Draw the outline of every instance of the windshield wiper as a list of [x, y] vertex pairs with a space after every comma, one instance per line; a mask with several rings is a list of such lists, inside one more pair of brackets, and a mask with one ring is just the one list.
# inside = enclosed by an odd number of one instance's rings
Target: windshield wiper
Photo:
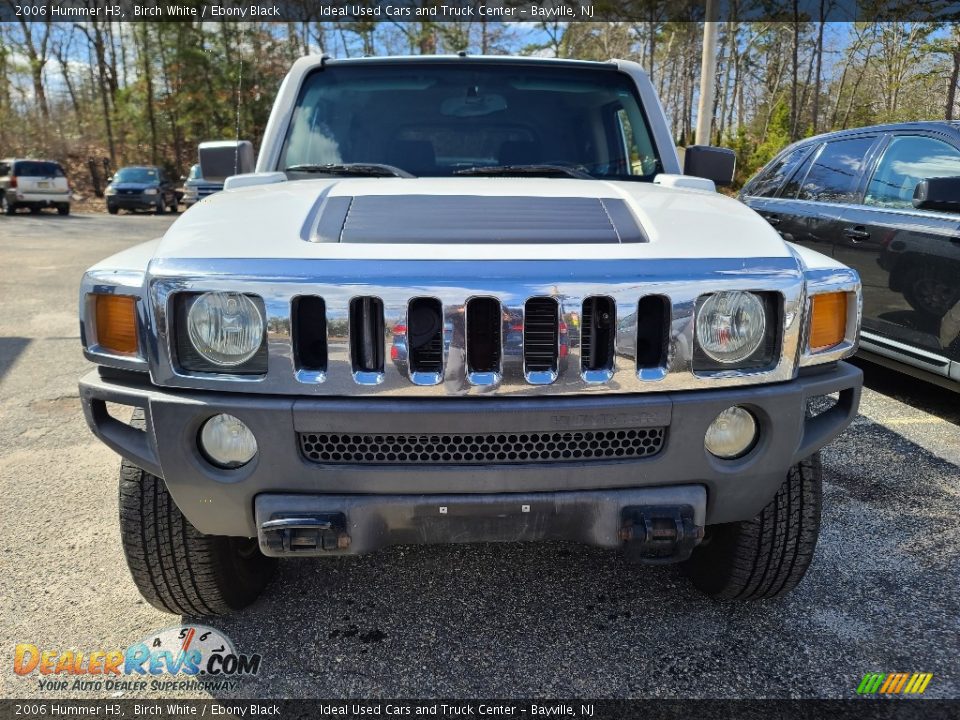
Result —
[[397, 177], [406, 178], [414, 178], [414, 175], [400, 168], [386, 164], [374, 163], [333, 163], [329, 164], [303, 164], [293, 165], [285, 168], [284, 172], [296, 172], [350, 176]]
[[554, 176], [565, 176], [580, 179], [596, 179], [584, 171], [577, 168], [562, 165], [544, 164], [527, 164], [523, 165], [479, 166], [457, 170], [454, 174], [459, 175], [531, 175]]

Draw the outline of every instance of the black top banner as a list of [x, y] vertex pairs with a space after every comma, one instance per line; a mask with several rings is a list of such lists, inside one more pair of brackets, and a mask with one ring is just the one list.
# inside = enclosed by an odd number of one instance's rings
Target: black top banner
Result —
[[[0, 22], [176, 22], [261, 21], [348, 22], [591, 22], [605, 21], [628, 22], [701, 22], [707, 19], [708, 0], [544, 0], [540, 2], [520, 0], [218, 0], [211, 2], [199, 0], [4, 0], [0, 4]], [[714, 0], [708, 9], [715, 21], [845, 22], [860, 21], [960, 21], [960, 0], [741, 0]]]

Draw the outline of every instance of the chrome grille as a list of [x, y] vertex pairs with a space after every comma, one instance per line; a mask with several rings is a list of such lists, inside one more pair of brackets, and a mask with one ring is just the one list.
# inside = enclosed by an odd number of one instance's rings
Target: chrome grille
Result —
[[573, 431], [569, 432], [461, 434], [365, 434], [301, 433], [299, 437], [301, 450], [305, 458], [313, 462], [327, 464], [441, 465], [474, 465], [596, 461], [641, 458], [655, 455], [663, 447], [666, 429], [660, 426], [634, 429]]
[[[804, 315], [803, 276], [792, 257], [756, 260], [756, 269], [744, 269], [743, 259], [496, 260], [484, 261], [397, 259], [218, 259], [218, 273], [210, 274], [208, 261], [166, 260], [151, 267], [148, 327], [156, 328], [158, 353], [148, 361], [155, 381], [161, 386], [302, 396], [363, 397], [569, 396], [644, 393], [717, 388], [786, 381], [794, 377]], [[177, 294], [238, 290], [263, 299], [269, 350], [268, 372], [253, 379], [232, 373], [183, 374], [177, 364], [175, 302]], [[706, 292], [746, 288], [781, 295], [777, 361], [769, 368], [747, 372], [699, 373], [694, 363], [694, 314], [698, 298]], [[533, 298], [552, 298], [558, 302], [559, 349], [556, 370], [532, 371], [525, 366], [524, 333], [526, 304]], [[426, 371], [412, 365], [406, 329], [410, 304], [418, 298], [430, 298], [442, 308], [442, 350], [434, 338], [424, 357]], [[295, 299], [310, 295], [322, 299], [327, 323], [295, 317]], [[354, 299], [379, 298], [375, 326], [350, 320]], [[609, 329], [599, 347], [589, 306], [598, 298], [608, 302]], [[487, 352], [480, 352], [472, 331], [478, 322], [488, 330]], [[643, 297], [662, 297], [662, 312], [647, 313]], [[305, 327], [314, 328], [314, 345], [306, 346], [296, 334]], [[469, 310], [476, 301], [500, 311], [472, 316]], [[439, 372], [434, 372], [438, 349], [443, 360]], [[303, 357], [303, 348], [313, 347], [315, 357]], [[597, 347], [607, 348], [606, 357], [597, 357]]]

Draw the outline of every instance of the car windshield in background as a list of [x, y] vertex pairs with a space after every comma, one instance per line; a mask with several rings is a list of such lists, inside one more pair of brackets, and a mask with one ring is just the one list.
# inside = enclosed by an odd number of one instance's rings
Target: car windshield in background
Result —
[[123, 168], [117, 172], [114, 178], [114, 182], [135, 183], [149, 183], [158, 181], [158, 173], [156, 169], [152, 168]]
[[450, 176], [475, 168], [523, 166], [529, 176], [531, 166], [569, 167], [596, 178], [650, 181], [662, 169], [632, 79], [613, 68], [570, 67], [562, 69], [526, 64], [489, 64], [452, 62], [354, 66], [331, 65], [310, 75], [301, 90], [277, 168], [372, 163], [392, 166], [417, 176]]
[[64, 171], [57, 163], [37, 161], [20, 161], [15, 164], [13, 175], [25, 177], [64, 177]]

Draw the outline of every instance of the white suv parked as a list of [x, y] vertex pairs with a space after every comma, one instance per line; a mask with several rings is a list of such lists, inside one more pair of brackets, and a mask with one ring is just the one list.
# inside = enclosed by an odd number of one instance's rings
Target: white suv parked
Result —
[[45, 160], [15, 159], [11, 158], [0, 160], [0, 208], [8, 215], [13, 215], [19, 207], [27, 207], [35, 213], [46, 207], [55, 207], [60, 215], [68, 215], [70, 211], [71, 192], [67, 178], [63, 168], [59, 163]]

